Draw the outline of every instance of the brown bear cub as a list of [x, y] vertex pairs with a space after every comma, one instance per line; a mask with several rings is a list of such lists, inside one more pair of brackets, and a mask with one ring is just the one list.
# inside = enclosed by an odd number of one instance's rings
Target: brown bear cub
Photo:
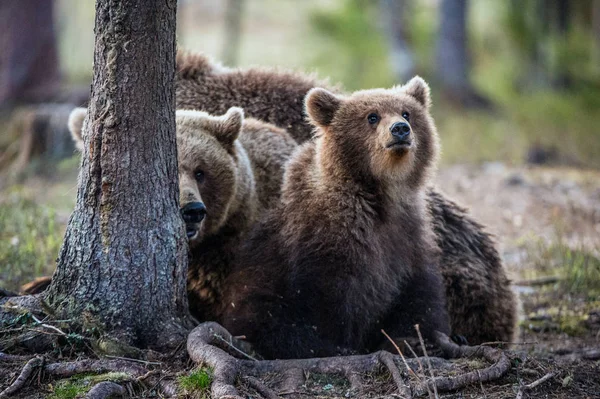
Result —
[[[298, 146], [285, 130], [257, 120], [244, 119], [242, 109], [233, 107], [223, 116], [212, 116], [204, 112], [178, 109], [176, 116], [180, 204], [181, 213], [186, 223], [186, 229], [190, 246], [190, 261], [188, 269], [188, 294], [191, 313], [200, 320], [214, 320], [221, 303], [222, 281], [229, 274], [239, 243], [260, 214], [278, 202], [283, 178], [283, 166]], [[86, 109], [80, 108], [72, 112], [69, 123], [71, 134], [81, 150], [81, 135]]]
[[[470, 344], [494, 341], [513, 341], [517, 323], [516, 300], [500, 258], [494, 238], [469, 213], [431, 185], [427, 190], [426, 202], [432, 218], [436, 242], [442, 251], [440, 266], [444, 279], [452, 331], [467, 338]], [[313, 126], [304, 118], [303, 99], [310, 89], [327, 84], [304, 74], [265, 68], [238, 69], [225, 67], [210, 60], [204, 55], [179, 52], [177, 58], [176, 100], [178, 108], [192, 108], [214, 113], [223, 113], [229, 106], [241, 106], [248, 116], [264, 120], [286, 129], [299, 144], [312, 139]]]
[[376, 348], [383, 342], [382, 328], [395, 337], [415, 336], [413, 325], [418, 323], [426, 338], [432, 339], [435, 331], [449, 334], [449, 322], [445, 307], [444, 290], [438, 269], [439, 253], [431, 227], [425, 197], [425, 188], [435, 167], [438, 150], [437, 132], [429, 112], [429, 88], [421, 78], [414, 78], [406, 86], [385, 90], [381, 89], [360, 91], [346, 97], [336, 95], [324, 89], [311, 89], [305, 101], [307, 114], [317, 129], [316, 141], [303, 145], [287, 166], [280, 204], [265, 217], [253, 232], [237, 268], [225, 285], [227, 306], [223, 319], [224, 326], [235, 335], [245, 335], [262, 355], [273, 358], [299, 358], [369, 351]]

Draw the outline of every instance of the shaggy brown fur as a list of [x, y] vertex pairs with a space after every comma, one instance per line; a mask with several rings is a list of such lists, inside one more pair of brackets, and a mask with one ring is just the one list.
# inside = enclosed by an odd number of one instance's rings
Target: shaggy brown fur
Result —
[[[207, 216], [198, 223], [188, 222], [187, 227], [190, 246], [190, 261], [188, 269], [188, 294], [191, 313], [200, 320], [213, 320], [216, 316], [215, 308], [221, 303], [222, 281], [229, 273], [234, 256], [241, 240], [259, 215], [274, 205], [279, 198], [283, 175], [283, 166], [297, 145], [285, 130], [257, 120], [243, 118], [243, 110], [231, 107], [224, 116], [212, 116], [204, 112], [178, 110], [176, 117], [180, 198], [180, 206], [182, 210], [188, 203], [204, 203]], [[81, 148], [81, 133], [86, 110], [81, 108], [73, 111], [69, 125], [77, 146]]]
[[238, 106], [244, 109], [246, 115], [284, 128], [299, 142], [303, 142], [311, 138], [312, 129], [306, 122], [302, 111], [304, 96], [312, 87], [327, 86], [327, 82], [318, 80], [314, 77], [288, 71], [262, 68], [256, 68], [243, 70], [227, 68], [210, 60], [203, 55], [179, 52], [177, 56], [176, 101], [177, 109], [199, 109], [214, 114], [223, 114], [230, 106]]
[[[443, 251], [440, 266], [445, 279], [451, 324], [455, 333], [463, 335], [473, 344], [489, 341], [510, 341], [514, 339], [517, 318], [515, 295], [511, 290], [493, 238], [464, 210], [431, 186], [427, 193], [427, 204], [432, 214], [437, 244]], [[177, 59], [178, 68], [176, 88], [177, 104], [220, 114], [230, 106], [239, 106], [244, 108], [247, 115], [271, 122], [285, 129], [301, 144], [312, 137], [313, 128], [303, 117], [303, 99], [311, 88], [324, 85], [314, 78], [297, 73], [264, 68], [242, 69], [229, 69], [212, 62], [203, 55], [179, 53]]]
[[[434, 330], [449, 333], [442, 283], [437, 266], [439, 251], [436, 245], [426, 207], [424, 187], [434, 166], [437, 154], [437, 133], [428, 112], [429, 98], [428, 88], [422, 79], [415, 78], [404, 87], [387, 90], [380, 89], [357, 92], [349, 97], [337, 96], [323, 89], [311, 89], [306, 99], [307, 113], [317, 128], [317, 138], [301, 147], [287, 166], [280, 205], [272, 211], [254, 232], [234, 272], [226, 282], [226, 307], [222, 320], [225, 327], [234, 334], [245, 335], [264, 356], [276, 358], [314, 357], [373, 350], [384, 341], [381, 328], [396, 337], [414, 336], [413, 324], [419, 323], [426, 337], [432, 337]], [[411, 132], [401, 137], [393, 129], [401, 124]]]

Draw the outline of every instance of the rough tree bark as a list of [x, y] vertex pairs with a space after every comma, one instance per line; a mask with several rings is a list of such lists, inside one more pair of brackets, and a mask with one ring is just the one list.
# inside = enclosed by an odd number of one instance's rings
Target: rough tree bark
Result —
[[490, 101], [475, 91], [470, 81], [470, 66], [466, 25], [468, 0], [442, 0], [440, 10], [440, 25], [438, 36], [436, 54], [437, 78], [446, 96], [461, 103], [462, 105], [470, 107], [482, 107], [486, 108], [491, 105]]
[[0, 8], [0, 108], [9, 108], [16, 103], [38, 102], [47, 100], [55, 96], [59, 88], [60, 78], [53, 18], [53, 0], [23, 0], [17, 1], [1, 0]]
[[186, 294], [187, 245], [183, 223], [179, 215], [175, 126], [175, 100], [174, 96], [176, 0], [96, 0], [94, 75], [88, 115], [84, 129], [84, 149], [79, 180], [76, 207], [70, 219], [52, 283], [45, 295], [47, 303], [57, 316], [80, 320], [83, 328], [94, 328], [128, 345], [157, 348], [169, 347], [184, 338], [190, 325]]

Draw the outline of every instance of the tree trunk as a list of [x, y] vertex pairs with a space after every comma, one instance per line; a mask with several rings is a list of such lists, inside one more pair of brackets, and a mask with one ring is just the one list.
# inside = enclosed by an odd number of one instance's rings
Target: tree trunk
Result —
[[60, 78], [53, 18], [53, 0], [0, 0], [0, 108], [10, 108], [15, 103], [42, 102], [52, 98], [59, 90]]
[[440, 10], [440, 26], [438, 34], [436, 62], [437, 68], [437, 78], [446, 96], [458, 101], [466, 106], [479, 107], [490, 107], [489, 101], [476, 92], [470, 82], [470, 67], [466, 26], [467, 8], [467, 0], [442, 0]]
[[83, 131], [85, 147], [83, 151], [76, 206], [70, 219], [52, 283], [46, 294], [47, 302], [59, 317], [79, 319], [83, 329], [93, 328], [126, 344], [141, 347], [165, 348], [181, 341], [190, 326], [186, 295], [187, 249], [184, 226], [178, 210], [178, 183], [175, 126], [175, 100], [174, 96], [176, 0], [96, 0], [94, 75], [88, 115]]
[[225, 13], [225, 37], [223, 47], [223, 54], [222, 59], [225, 65], [234, 66], [238, 63], [240, 49], [241, 35], [241, 24], [243, 13], [243, 8], [244, 0], [228, 0], [227, 3]]
[[600, 0], [593, 0], [592, 5], [592, 58], [592, 65], [594, 65], [594, 70], [598, 73], [600, 73]]
[[414, 55], [407, 41], [407, 21], [410, 19], [405, 16], [408, 10], [408, 0], [380, 0], [380, 8], [385, 34], [390, 44], [390, 59], [391, 65], [398, 82], [406, 82], [415, 75], [415, 66]]

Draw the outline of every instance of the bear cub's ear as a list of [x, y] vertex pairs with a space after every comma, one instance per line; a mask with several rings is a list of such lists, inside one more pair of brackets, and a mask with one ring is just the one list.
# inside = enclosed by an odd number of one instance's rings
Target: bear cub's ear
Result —
[[76, 147], [79, 151], [83, 151], [83, 126], [85, 119], [87, 115], [87, 109], [79, 107], [72, 110], [69, 116], [68, 123], [68, 128]]
[[244, 114], [243, 109], [236, 107], [232, 107], [222, 116], [217, 118], [217, 122], [213, 127], [213, 132], [216, 138], [225, 146], [231, 146], [238, 137], [241, 131], [244, 118]]
[[305, 112], [314, 125], [320, 127], [326, 127], [330, 125], [334, 116], [341, 104], [342, 100], [334, 94], [322, 88], [312, 88], [307, 94], [305, 98]]
[[187, 126], [197, 130], [198, 133], [204, 132], [213, 135], [225, 148], [230, 149], [235, 141], [238, 137], [241, 131], [244, 117], [243, 110], [237, 107], [231, 107], [223, 116], [212, 116], [203, 111], [187, 110], [177, 110], [176, 114], [178, 126]]
[[420, 104], [427, 108], [429, 108], [431, 104], [430, 89], [427, 83], [419, 76], [415, 76], [407, 83], [401, 88], [406, 94], [410, 95], [416, 99]]

